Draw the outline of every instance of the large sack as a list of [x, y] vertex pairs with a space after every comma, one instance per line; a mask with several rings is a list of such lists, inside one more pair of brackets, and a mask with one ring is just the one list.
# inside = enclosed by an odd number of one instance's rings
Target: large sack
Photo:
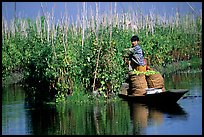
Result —
[[146, 76], [146, 80], [147, 82], [148, 88], [164, 88], [164, 80], [161, 74], [160, 73], [158, 74], [153, 74]]
[[146, 79], [144, 74], [140, 74], [138, 75], [130, 75], [130, 78], [129, 87], [130, 85], [129, 90], [129, 94], [137, 96], [143, 96], [146, 92], [146, 90], [144, 89], [148, 88]]

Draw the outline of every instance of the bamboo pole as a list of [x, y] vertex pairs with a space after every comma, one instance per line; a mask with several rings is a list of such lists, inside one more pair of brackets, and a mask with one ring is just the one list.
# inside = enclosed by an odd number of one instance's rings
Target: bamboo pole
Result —
[[[94, 74], [94, 78], [93, 87], [92, 85], [93, 89], [92, 92], [94, 92], [95, 88], [95, 84], [97, 76], [98, 67], [100, 55], [100, 52], [102, 48], [102, 46], [100, 46], [99, 50], [97, 55], [96, 66]], [[102, 37], [101, 38], [102, 40]]]
[[[94, 92], [95, 88], [95, 84], [97, 76], [98, 67], [99, 61], [100, 53], [102, 46], [99, 47], [101, 48], [99, 48], [96, 62], [96, 66], [94, 74], [94, 79], [92, 87], [93, 87], [92, 92]], [[96, 16], [97, 22], [96, 26], [97, 24], [96, 37], [97, 43], [100, 44], [98, 41], [98, 35], [99, 25], [99, 21], [98, 18], [99, 20], [98, 15], [99, 8], [98, 10], [98, 5], [96, 2]], [[101, 35], [101, 42], [102, 40], [102, 33]]]

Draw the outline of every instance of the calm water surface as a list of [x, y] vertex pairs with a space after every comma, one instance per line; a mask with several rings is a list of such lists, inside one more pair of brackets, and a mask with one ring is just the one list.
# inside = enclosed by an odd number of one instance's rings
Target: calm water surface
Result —
[[131, 103], [122, 100], [113, 103], [83, 104], [72, 104], [50, 105], [30, 105], [25, 102], [25, 91], [19, 86], [3, 88], [2, 97], [2, 134], [5, 135], [98, 135], [171, 135], [202, 135], [202, 72], [190, 73], [192, 72], [184, 72], [165, 77], [165, 89], [180, 88], [189, 89], [189, 92], [184, 95], [177, 103], [177, 104], [170, 107], [167, 106], [163, 107], [147, 106], [143, 104]]

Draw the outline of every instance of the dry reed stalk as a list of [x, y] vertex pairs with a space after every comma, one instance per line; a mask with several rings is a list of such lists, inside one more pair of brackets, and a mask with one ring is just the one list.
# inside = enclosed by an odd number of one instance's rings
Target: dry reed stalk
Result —
[[143, 28], [144, 29], [146, 25], [145, 26], [145, 22], [148, 22], [145, 17], [141, 9], [141, 5], [140, 7], [139, 5], [136, 1], [136, 4], [140, 13], [141, 18], [140, 19], [139, 21], [139, 15], [136, 16], [138, 20], [137, 24], [134, 25], [138, 26], [137, 29]]
[[91, 12], [90, 10], [90, 26], [91, 30], [94, 30], [95, 28], [95, 23], [94, 25], [95, 21], [94, 23], [94, 17], [92, 8], [90, 8]]
[[166, 15], [167, 17], [166, 13], [165, 11], [163, 19], [161, 17], [162, 23], [162, 25], [165, 27], [167, 27], [167, 19]]
[[110, 11], [108, 21], [108, 25], [111, 25], [112, 23], [112, 1], [110, 4]]
[[4, 43], [4, 40], [6, 36], [4, 35], [6, 35], [5, 31], [5, 27], [4, 23], [5, 25], [4, 21], [4, 17], [2, 17], [2, 43]]
[[191, 9], [192, 9], [194, 13], [197, 13], [195, 14], [199, 16], [199, 13], [191, 6], [189, 2], [186, 2]]
[[[56, 26], [59, 26], [60, 30], [62, 33], [62, 43], [64, 48], [64, 52], [65, 58], [64, 58], [66, 63], [69, 64], [68, 60], [67, 59], [67, 50], [68, 44], [67, 39], [68, 35], [69, 19], [67, 14], [66, 11], [67, 8], [65, 4], [65, 13], [62, 17], [62, 12], [61, 14], [61, 18], [59, 22], [58, 20], [58, 25]], [[75, 28], [74, 25], [74, 21], [72, 25], [73, 29], [71, 33], [70, 31], [71, 34]], [[62, 73], [62, 76], [64, 76], [64, 73]], [[76, 35], [74, 32], [73, 35]]]
[[49, 40], [50, 32], [50, 21], [49, 23], [50, 18], [50, 14], [47, 12], [47, 14], [45, 15], [47, 15], [45, 19], [46, 19], [47, 25], [47, 40], [49, 43], [50, 39]]
[[[148, 30], [149, 22], [149, 14], [148, 16], [147, 14], [146, 19], [145, 29]], [[148, 35], [148, 31], [146, 31], [146, 37]]]
[[4, 38], [2, 39], [3, 41], [5, 37], [5, 39], [8, 39], [9, 29], [8, 28], [8, 24], [6, 20], [5, 21], [4, 17], [2, 17], [2, 35]]
[[154, 34], [154, 17], [155, 19], [153, 12], [154, 11], [150, 11], [150, 20], [149, 29], [150, 29], [152, 34]]
[[115, 21], [118, 28], [119, 28], [119, 16], [116, 12], [116, 20]]
[[[94, 74], [94, 79], [92, 87], [93, 87], [92, 92], [94, 92], [95, 88], [95, 84], [97, 76], [98, 67], [99, 61], [100, 57], [99, 59], [100, 55], [100, 52], [102, 48], [102, 46], [100, 46], [98, 53], [96, 62], [96, 66]], [[102, 34], [101, 36], [101, 42], [102, 40]]]
[[41, 34], [41, 25], [40, 24], [41, 20], [39, 14], [38, 15], [36, 18], [36, 28], [38, 36], [42, 35]]
[[[98, 36], [98, 32], [101, 22], [104, 27], [108, 25], [112, 25], [110, 29], [110, 35], [112, 35], [112, 26], [118, 26], [118, 28], [127, 29], [132, 29], [132, 31], [136, 32], [145, 27], [152, 33], [154, 33], [154, 29], [156, 24], [163, 25], [164, 27], [169, 26], [170, 26], [172, 32], [174, 28], [179, 26], [183, 23], [182, 28], [183, 28], [187, 31], [196, 31], [196, 29], [192, 29], [190, 28], [196, 27], [194, 16], [187, 16], [182, 20], [178, 11], [177, 9], [176, 13], [176, 17], [174, 18], [169, 17], [167, 18], [165, 13], [163, 17], [163, 18], [150, 11], [150, 14], [145, 17], [139, 8], [141, 17], [137, 12], [129, 13], [123, 13], [120, 17], [116, 10], [117, 3], [115, 3], [114, 12], [114, 14], [112, 14], [112, 4], [111, 2], [110, 9], [111, 14], [106, 14], [100, 15], [100, 19], [99, 16], [99, 5], [97, 2], [95, 3], [96, 7], [96, 13], [94, 17], [92, 9], [91, 11], [91, 15], [90, 20], [89, 22], [86, 8], [86, 4], [84, 1], [83, 6], [82, 17], [82, 21], [80, 20], [80, 16], [77, 16], [77, 18], [76, 23], [72, 22], [72, 31], [73, 35], [83, 34], [82, 35], [82, 47], [84, 44], [84, 42], [86, 38], [85, 31], [86, 28], [91, 28], [95, 31], [95, 35]], [[45, 28], [41, 28], [42, 24], [41, 20], [39, 16], [36, 18], [36, 22], [37, 34], [42, 36], [42, 35], [46, 35], [42, 33], [42, 29], [47, 32], [47, 36], [46, 37], [49, 42], [50, 40], [50, 35], [51, 37], [51, 42], [56, 36], [56, 30], [54, 26], [53, 11], [52, 13], [52, 17], [50, 21], [50, 14], [45, 12], [41, 2], [41, 6], [45, 19], [46, 23], [44, 27]], [[2, 34], [5, 35], [6, 33], [9, 38], [9, 33], [11, 33], [11, 36], [15, 36], [15, 33], [17, 29], [15, 25], [15, 21], [11, 21], [10, 27], [8, 30], [8, 23], [3, 18], [2, 25]], [[62, 31], [63, 29], [65, 43], [67, 43], [67, 37], [69, 25], [69, 21], [68, 16], [65, 11], [65, 22], [61, 15], [61, 20], [60, 27]], [[25, 21], [20, 21], [21, 26], [21, 30], [19, 31], [24, 31], [26, 27], [24, 26], [27, 26]], [[200, 22], [202, 25], [202, 12], [200, 18]], [[22, 33], [22, 37], [26, 35], [26, 33]], [[154, 20], [156, 16], [157, 20]], [[82, 29], [82, 33], [81, 31], [80, 29]], [[128, 23], [131, 22], [130, 24]], [[51, 27], [50, 25], [51, 22]], [[148, 36], [148, 31], [147, 34]]]
[[[56, 35], [55, 25], [54, 14], [55, 4], [53, 9], [52, 7], [52, 11], [51, 18], [52, 23], [51, 26], [52, 24], [51, 28], [52, 26], [51, 31], [51, 43], [54, 54], [55, 60], [57, 57], [54, 43], [54, 39]], [[49, 37], [49, 36], [48, 35], [48, 37]]]
[[112, 17], [112, 4], [111, 2], [110, 9], [110, 19], [109, 23], [110, 29], [110, 42], [109, 40], [110, 46], [111, 46], [112, 41], [111, 43], [112, 39], [112, 25], [114, 21]]
[[[100, 46], [98, 53], [96, 62], [96, 66], [94, 74], [94, 79], [92, 87], [93, 87], [92, 92], [94, 92], [95, 88], [95, 84], [97, 76], [98, 67], [99, 59], [100, 55], [99, 57], [102, 46]], [[96, 40], [98, 44], [98, 37], [99, 23], [99, 8], [97, 2], [95, 3], [96, 5], [96, 23], [97, 21], [96, 26]], [[102, 39], [102, 34], [101, 36], [101, 41]]]
[[83, 10], [82, 14], [83, 12], [82, 19], [82, 50], [83, 52], [84, 41], [84, 37], [85, 33], [84, 35], [85, 28], [85, 24], [86, 26], [85, 22], [86, 8], [86, 2], [83, 2]]
[[41, 43], [43, 40], [43, 36], [42, 29], [42, 25], [41, 18], [39, 23], [40, 29], [41, 34], [40, 32]]
[[139, 26], [139, 21], [138, 23], [139, 17], [137, 19], [135, 14], [137, 13], [135, 11], [132, 15], [131, 13], [131, 20], [132, 18], [131, 23], [131, 27], [132, 31], [138, 32], [137, 31], [137, 26], [134, 24], [138, 24]]
[[76, 26], [77, 27], [78, 26], [74, 24], [73, 16], [72, 18], [71, 16], [72, 20], [72, 35], [75, 35], [73, 34], [78, 35], [77, 30]]
[[68, 40], [67, 42], [68, 38], [67, 40], [68, 36], [68, 32], [69, 24], [69, 20], [67, 12], [67, 4], [65, 4], [65, 43], [67, 47], [68, 45]]
[[15, 37], [15, 20], [13, 20], [15, 19], [11, 20], [10, 28], [11, 34], [11, 36]]
[[[20, 22], [20, 19], [16, 19], [15, 22], [14, 26], [15, 24], [15, 31], [16, 33], [20, 32], [20, 28], [18, 26]], [[33, 26], [34, 28], [34, 23]]]
[[[27, 32], [28, 26], [28, 22], [25, 20], [21, 20], [20, 23], [21, 28], [20, 26], [20, 28], [22, 33], [20, 34], [24, 37], [22, 38], [27, 38], [28, 34]], [[37, 24], [36, 23], [36, 25], [37, 25]]]
[[99, 6], [97, 2], [95, 3], [96, 5], [96, 36], [98, 36], [99, 24]]
[[93, 31], [97, 30], [94, 28], [96, 28], [95, 23], [95, 19], [93, 15], [91, 17], [91, 27]]
[[[87, 11], [88, 7], [87, 9], [87, 3], [85, 1], [85, 14], [84, 12], [85, 16], [85, 31], [88, 27], [89, 29], [88, 19], [88, 15]], [[85, 34], [85, 36], [86, 36], [86, 35]]]
[[[43, 16], [44, 15], [47, 27], [47, 40], [49, 43], [49, 33], [50, 29], [49, 22], [49, 12], [47, 12], [45, 13], [42, 3], [41, 4], [41, 8], [43, 12]], [[44, 26], [44, 33], [46, 31], [45, 24]]]
[[122, 27], [124, 31], [125, 29], [125, 15], [123, 13], [122, 18]]
[[[201, 9], [200, 16], [200, 24], [202, 24], [202, 11]], [[202, 26], [201, 25], [201, 27], [202, 27]]]
[[180, 26], [179, 25], [179, 22], [180, 16], [178, 11], [177, 10], [175, 19], [176, 21], [176, 27]]
[[115, 2], [114, 5], [114, 18], [113, 23], [114, 23], [113, 25], [115, 28], [118, 23], [117, 12], [117, 2]]
[[128, 17], [129, 14], [127, 13], [125, 17], [125, 29], [128, 29], [129, 25], [130, 24], [131, 24]]

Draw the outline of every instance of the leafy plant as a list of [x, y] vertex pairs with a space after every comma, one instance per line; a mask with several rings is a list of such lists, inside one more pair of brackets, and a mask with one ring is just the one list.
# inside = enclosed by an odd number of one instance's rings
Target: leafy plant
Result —
[[[9, 28], [7, 22], [4, 18], [2, 22], [2, 69], [3, 79], [12, 72], [23, 68], [25, 82], [36, 87], [32, 95], [47, 101], [49, 100], [59, 102], [65, 100], [70, 96], [81, 96], [81, 98], [89, 100], [89, 96], [96, 92], [99, 98], [103, 98], [107, 99], [112, 95], [118, 95], [121, 84], [125, 81], [125, 77], [128, 72], [128, 68], [124, 61], [125, 56], [124, 49], [131, 46], [130, 39], [133, 35], [138, 35], [140, 39], [140, 44], [145, 54], [145, 57], [150, 63], [151, 68], [157, 68], [161, 66], [165, 67], [168, 64], [175, 62], [186, 60], [197, 57], [201, 57], [202, 53], [201, 28], [202, 25], [201, 18], [198, 17], [194, 20], [190, 21], [193, 17], [191, 14], [185, 16], [189, 17], [178, 18], [174, 21], [170, 23], [170, 18], [165, 21], [169, 23], [164, 23], [158, 19], [150, 23], [150, 18], [138, 18], [136, 22], [141, 22], [144, 24], [135, 24], [139, 27], [129, 24], [124, 19], [125, 17], [129, 18], [132, 14], [127, 13], [118, 18], [115, 14], [110, 18], [106, 15], [103, 20], [95, 17], [87, 21], [82, 20], [80, 25], [74, 24], [69, 25], [67, 21], [62, 20], [56, 24], [50, 20], [47, 14], [44, 16], [38, 16], [36, 20], [26, 19], [21, 19], [11, 20]], [[132, 20], [136, 20], [134, 17]]]

